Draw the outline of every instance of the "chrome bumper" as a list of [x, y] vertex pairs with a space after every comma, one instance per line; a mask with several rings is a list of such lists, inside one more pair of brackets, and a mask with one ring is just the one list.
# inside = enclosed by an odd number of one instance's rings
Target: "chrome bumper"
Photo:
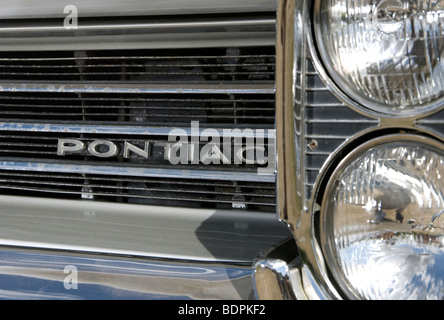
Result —
[[[0, 205], [0, 299], [71, 299], [75, 298], [94, 299], [214, 299], [232, 300], [253, 298], [252, 265], [258, 251], [263, 251], [290, 236], [287, 227], [268, 214], [244, 212], [240, 215], [230, 211], [176, 208], [85, 202], [63, 200], [0, 196]], [[71, 275], [71, 268], [78, 272], [76, 278], [77, 288], [65, 287]]]
[[232, 264], [192, 263], [175, 260], [160, 260], [104, 255], [48, 250], [35, 250], [19, 248], [3, 247], [0, 250], [0, 280], [1, 284], [0, 299], [28, 300], [75, 299], [102, 300], [126, 299], [137, 300], [190, 299], [221, 299], [225, 300], [240, 299], [248, 299], [252, 297], [251, 271], [248, 266]]
[[299, 255], [296, 243], [292, 237], [277, 246], [258, 255], [253, 265], [253, 281], [255, 298], [261, 300], [331, 300], [336, 298], [324, 290], [315, 279], [308, 265], [304, 265]]

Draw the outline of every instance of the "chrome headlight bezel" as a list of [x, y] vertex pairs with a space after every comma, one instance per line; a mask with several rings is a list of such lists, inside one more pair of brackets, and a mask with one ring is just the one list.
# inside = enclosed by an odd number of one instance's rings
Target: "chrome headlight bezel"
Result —
[[[327, 34], [323, 27], [324, 21], [321, 11], [321, 5], [325, 0], [315, 0], [313, 11], [313, 40], [316, 44], [317, 52], [319, 56], [320, 63], [325, 71], [324, 75], [331, 84], [339, 98], [358, 111], [376, 117], [403, 118], [410, 118], [428, 115], [438, 111], [443, 108], [444, 96], [444, 83], [442, 77], [444, 70], [440, 70], [440, 96], [436, 95], [427, 101], [419, 103], [412, 103], [411, 110], [404, 109], [397, 107], [393, 107], [388, 103], [382, 103], [371, 97], [356, 90], [356, 85], [347, 80], [343, 73], [345, 73], [341, 66], [335, 65], [330, 51], [323, 38]], [[410, 53], [407, 58], [402, 57], [402, 59], [410, 59]], [[380, 76], [382, 74], [375, 72], [376, 76]], [[437, 57], [439, 61], [443, 58]], [[408, 72], [404, 74], [410, 76]], [[355, 55], [359, 58], [359, 54]]]
[[[373, 151], [375, 149], [386, 147], [390, 145], [399, 144], [422, 146], [426, 149], [435, 151], [444, 157], [444, 145], [437, 140], [419, 135], [407, 134], [390, 134], [373, 139], [361, 144], [341, 159], [331, 175], [324, 177], [327, 181], [323, 190], [321, 206], [319, 214], [320, 224], [319, 233], [320, 245], [322, 248], [322, 255], [319, 256], [319, 261], [325, 261], [329, 271], [332, 275], [335, 283], [347, 298], [354, 299], [360, 299], [364, 298], [347, 278], [340, 266], [341, 262], [339, 257], [335, 256], [335, 247], [337, 244], [332, 242], [328, 234], [333, 228], [332, 223], [333, 218], [328, 211], [328, 204], [331, 200], [331, 192], [335, 187], [337, 179], [356, 161], [362, 156]], [[391, 297], [380, 297], [384, 299], [391, 299]], [[379, 288], [374, 289], [379, 290]]]

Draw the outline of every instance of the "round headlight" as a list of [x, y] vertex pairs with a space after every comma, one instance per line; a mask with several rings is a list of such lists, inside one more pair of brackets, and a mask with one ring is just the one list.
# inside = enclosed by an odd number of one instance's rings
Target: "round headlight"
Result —
[[317, 0], [315, 16], [318, 44], [322, 58], [331, 76], [344, 91], [356, 102], [375, 111], [386, 114], [400, 116], [408, 116], [430, 111], [439, 106], [444, 94], [444, 1], [408, 0]]
[[328, 183], [321, 208], [321, 240], [326, 260], [341, 289], [351, 298], [368, 299], [444, 299], [444, 176], [444, 146], [429, 139], [407, 135], [395, 135], [374, 140], [358, 148], [345, 158], [336, 169]]

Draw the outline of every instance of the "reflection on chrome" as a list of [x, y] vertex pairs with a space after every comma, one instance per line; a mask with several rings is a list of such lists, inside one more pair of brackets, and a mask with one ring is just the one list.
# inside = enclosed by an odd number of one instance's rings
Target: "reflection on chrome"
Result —
[[444, 1], [406, 0], [369, 0], [357, 2], [348, 0], [320, 0], [319, 27], [317, 36], [323, 58], [327, 63], [332, 76], [354, 99], [363, 105], [370, 103], [369, 107], [379, 112], [400, 115], [420, 112], [429, 104], [437, 100], [442, 100], [444, 67], [443, 61], [444, 55], [443, 44], [444, 34], [441, 26], [444, 21]]
[[342, 289], [352, 296], [369, 299], [444, 299], [444, 183], [440, 177], [444, 169], [444, 152], [440, 149], [408, 141], [388, 143], [382, 146], [372, 148], [350, 160], [337, 173], [327, 195], [324, 211], [324, 223], [325, 244], [331, 241], [332, 245], [326, 245], [328, 260], [332, 260], [331, 268], [342, 281]]

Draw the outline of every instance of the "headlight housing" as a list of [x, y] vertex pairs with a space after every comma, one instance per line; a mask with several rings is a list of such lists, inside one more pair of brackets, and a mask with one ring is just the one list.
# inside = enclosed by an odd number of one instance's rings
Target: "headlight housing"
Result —
[[412, 135], [394, 135], [370, 141], [356, 149], [340, 163], [329, 181], [323, 199], [321, 214], [321, 241], [327, 262], [341, 289], [351, 298], [380, 299], [444, 299], [444, 179], [444, 146], [432, 140]]
[[346, 0], [316, 0], [315, 20], [316, 34], [321, 56], [332, 78], [347, 95], [361, 105], [383, 114], [398, 116], [410, 116], [434, 110], [444, 98], [444, 1], [408, 0], [366, 0], [362, 1]]

